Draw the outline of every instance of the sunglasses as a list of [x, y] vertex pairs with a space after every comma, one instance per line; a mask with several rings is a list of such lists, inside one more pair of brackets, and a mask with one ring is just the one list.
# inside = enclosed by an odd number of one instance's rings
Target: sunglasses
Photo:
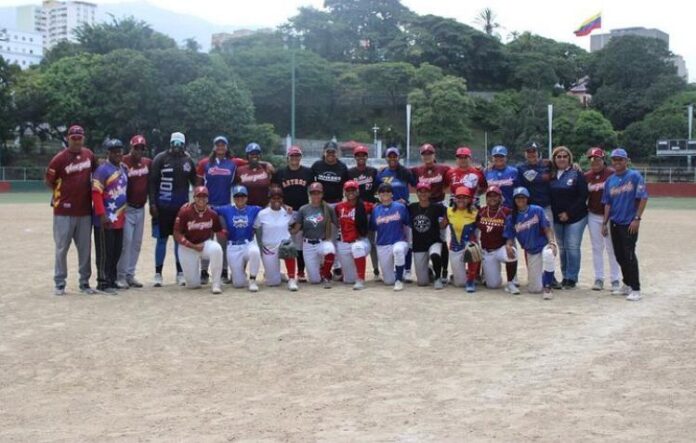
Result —
[[563, 154], [558, 154], [560, 155], [556, 155], [555, 158], [569, 158], [569, 155]]
[[309, 194], [312, 195], [319, 195], [323, 193], [322, 191], [310, 191]]

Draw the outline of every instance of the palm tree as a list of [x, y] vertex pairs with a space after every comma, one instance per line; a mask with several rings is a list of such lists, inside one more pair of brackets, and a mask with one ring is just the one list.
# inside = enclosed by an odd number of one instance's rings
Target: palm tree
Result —
[[500, 27], [500, 24], [495, 21], [497, 18], [496, 14], [489, 8], [484, 8], [479, 14], [476, 19], [476, 22], [480, 24], [487, 35], [491, 36], [495, 36], [495, 30]]

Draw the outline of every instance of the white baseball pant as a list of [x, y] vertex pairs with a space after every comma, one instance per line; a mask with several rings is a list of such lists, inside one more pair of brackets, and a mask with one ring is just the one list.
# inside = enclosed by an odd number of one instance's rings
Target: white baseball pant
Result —
[[400, 241], [390, 245], [377, 245], [378, 260], [383, 282], [387, 285], [392, 285], [396, 282], [395, 266], [404, 266], [405, 262], [406, 254], [409, 248], [408, 243], [404, 241]]
[[533, 293], [540, 293], [543, 289], [543, 272], [554, 272], [555, 266], [555, 257], [550, 246], [546, 245], [540, 253], [536, 254], [527, 254], [526, 259], [528, 274], [528, 292]]
[[264, 269], [264, 281], [267, 286], [279, 286], [281, 282], [281, 270], [279, 254], [280, 243], [275, 245], [264, 245], [264, 249], [261, 253], [261, 259]]
[[606, 250], [608, 258], [610, 271], [610, 277], [612, 282], [621, 280], [620, 268], [614, 253], [611, 235], [603, 236], [602, 234], [603, 216], [598, 214], [588, 213], [588, 228], [592, 245], [592, 253], [595, 279], [604, 280], [604, 251]]
[[227, 249], [227, 260], [230, 266], [231, 270], [232, 283], [235, 288], [240, 288], [244, 287], [248, 284], [246, 270], [247, 264], [249, 268], [249, 275], [255, 277], [258, 275], [261, 257], [259, 248], [257, 244], [252, 242], [241, 244], [232, 244], [228, 242]]
[[353, 284], [357, 279], [357, 271], [354, 259], [364, 257], [370, 254], [371, 248], [370, 241], [366, 238], [360, 238], [355, 241], [356, 242], [348, 243], [340, 241], [337, 244], [337, 258], [341, 265], [343, 276], [343, 282], [346, 283]]
[[118, 272], [118, 280], [129, 281], [135, 277], [135, 271], [141, 248], [144, 231], [145, 215], [145, 207], [135, 208], [131, 206], [126, 206], [125, 215], [125, 222], [123, 230], [123, 243], [122, 252], [117, 266]]
[[211, 277], [213, 285], [220, 285], [223, 262], [223, 252], [218, 242], [214, 240], [205, 240], [204, 247], [202, 252], [180, 245], [179, 248], [179, 260], [181, 264], [187, 288], [193, 289], [201, 287], [200, 274], [200, 263], [202, 259], [209, 260]]
[[321, 273], [322, 264], [326, 255], [336, 253], [336, 252], [333, 242], [325, 240], [315, 244], [307, 242], [306, 238], [303, 244], [303, 252], [308, 282], [315, 284], [320, 283], [322, 278]]
[[466, 264], [463, 259], [464, 253], [464, 249], [457, 251], [449, 250], [449, 258], [453, 282], [456, 287], [465, 287], [467, 280], [467, 273]]
[[437, 242], [432, 244], [427, 252], [413, 252], [413, 264], [415, 269], [417, 285], [421, 286], [426, 286], [430, 284], [430, 255], [442, 255], [442, 251], [443, 243]]
[[[500, 288], [503, 284], [501, 272], [502, 264], [511, 262], [517, 260], [517, 258], [509, 259], [507, 253], [506, 246], [504, 246], [492, 251], [483, 251], [483, 260], [482, 258], [483, 273], [485, 276], [485, 283], [487, 288], [494, 289]], [[517, 248], [514, 249], [516, 256], [517, 254]]]

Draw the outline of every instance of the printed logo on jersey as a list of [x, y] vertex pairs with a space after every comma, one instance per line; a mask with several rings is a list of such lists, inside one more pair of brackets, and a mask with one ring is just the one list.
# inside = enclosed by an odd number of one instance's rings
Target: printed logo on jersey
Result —
[[213, 221], [212, 220], [208, 220], [208, 221], [197, 222], [193, 221], [189, 221], [187, 224], [187, 229], [190, 231], [197, 230], [201, 230], [212, 229], [213, 225]]
[[303, 179], [299, 178], [295, 178], [291, 179], [287, 179], [282, 181], [282, 187], [285, 188], [292, 186], [300, 186], [304, 187], [307, 186], [307, 181]]
[[539, 224], [539, 218], [536, 214], [526, 221], [515, 224], [515, 229], [517, 233], [530, 229], [536, 225]]
[[229, 169], [216, 166], [212, 166], [207, 171], [209, 175], [214, 176], [228, 176], [232, 175], [232, 171]]
[[602, 182], [598, 183], [590, 183], [588, 184], [588, 188], [589, 192], [596, 192], [603, 191], [603, 190], [605, 186], [605, 182]]
[[528, 181], [532, 183], [539, 174], [536, 170], [530, 169], [523, 173], [524, 178]]
[[316, 228], [320, 223], [324, 221], [324, 216], [320, 213], [315, 213], [317, 214], [312, 214], [306, 217], [305, 220], [312, 224]]
[[[624, 184], [610, 189], [610, 196], [614, 196], [618, 195], [622, 193], [627, 193], [632, 192], [635, 188], [633, 182], [629, 181], [628, 182]], [[644, 190], [644, 185], [639, 186], [639, 190]]]
[[570, 187], [571, 186], [573, 186], [574, 181], [575, 180], [571, 178], [567, 180], [566, 185]]
[[128, 171], [128, 177], [139, 177], [148, 175], [149, 171], [148, 165], [147, 167], [146, 165], [139, 168], [129, 168]]
[[371, 189], [373, 184], [373, 180], [371, 176], [367, 176], [367, 175], [362, 174], [354, 179], [357, 182], [359, 186], [363, 186], [364, 185], [366, 190], [370, 190]]
[[317, 181], [323, 182], [340, 183], [341, 179], [341, 177], [334, 172], [332, 171], [324, 171], [326, 172], [321, 172], [317, 177]]
[[267, 175], [266, 171], [262, 171], [259, 173], [252, 173], [252, 172], [241, 174], [240, 177], [241, 182], [246, 183], [254, 182], [259, 181], [266, 180], [268, 177], [268, 173]]
[[468, 173], [461, 178], [460, 183], [464, 186], [471, 189], [477, 188], [479, 183], [479, 178], [478, 174]]
[[189, 172], [191, 171], [191, 167], [190, 163], [186, 162], [185, 162], [183, 166], [183, 170], [188, 173]]
[[346, 210], [345, 208], [341, 208], [339, 217], [342, 219], [346, 219], [353, 220], [355, 219], [355, 207], [350, 210]]
[[420, 233], [424, 233], [428, 232], [431, 228], [432, 223], [429, 217], [423, 214], [418, 214], [420, 215], [415, 216], [412, 221], [414, 230]]
[[397, 212], [394, 213], [385, 215], [378, 216], [376, 219], [376, 224], [380, 225], [381, 224], [387, 224], [392, 222], [401, 221], [401, 215]]
[[423, 183], [432, 184], [440, 183], [444, 180], [442, 174], [440, 174], [436, 176], [423, 177], [425, 176], [419, 177], [419, 182]]
[[247, 228], [249, 225], [249, 220], [247, 216], [245, 215], [234, 215], [232, 219], [232, 223], [234, 228], [241, 229]]
[[68, 174], [74, 173], [78, 173], [84, 170], [91, 168], [91, 163], [89, 159], [87, 159], [83, 161], [78, 163], [73, 163], [66, 166], [64, 170]]

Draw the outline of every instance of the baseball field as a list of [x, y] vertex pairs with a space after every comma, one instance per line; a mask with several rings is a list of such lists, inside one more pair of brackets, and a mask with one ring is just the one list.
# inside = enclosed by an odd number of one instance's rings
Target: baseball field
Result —
[[[333, 441], [695, 441], [696, 425], [696, 200], [654, 199], [649, 202], [640, 232], [639, 247], [644, 299], [637, 303], [589, 290], [593, 277], [587, 232], [584, 240], [580, 290], [556, 292], [556, 299], [547, 302], [534, 295], [511, 296], [499, 291], [480, 290], [473, 296], [451, 286], [440, 292], [409, 285], [401, 294], [372, 281], [362, 293], [337, 284], [330, 290], [303, 285], [300, 292], [264, 288], [256, 295], [226, 287], [224, 295], [175, 287], [171, 246], [165, 268], [165, 288], [121, 291], [119, 296], [78, 296], [76, 251], [70, 250], [68, 296], [52, 296], [53, 245], [48, 194], [0, 194], [0, 236], [4, 251], [0, 256], [0, 441]], [[152, 239], [146, 238], [137, 276], [150, 284], [154, 272]], [[526, 272], [523, 263], [519, 273], [524, 290]]]

